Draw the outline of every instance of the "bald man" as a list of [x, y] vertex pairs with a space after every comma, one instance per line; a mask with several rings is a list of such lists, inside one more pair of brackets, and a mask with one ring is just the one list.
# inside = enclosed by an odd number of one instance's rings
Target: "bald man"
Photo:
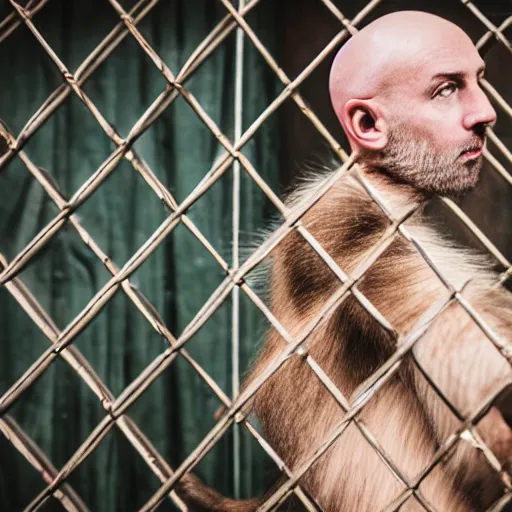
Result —
[[[317, 376], [324, 372], [345, 397], [355, 397], [354, 406], [368, 397], [358, 389], [396, 352], [396, 341], [351, 294], [319, 325], [303, 346], [312, 358], [289, 356], [274, 374], [270, 375], [250, 403], [250, 409], [259, 418], [265, 438], [294, 475], [302, 475], [298, 482], [326, 512], [425, 511], [425, 506], [445, 512], [486, 510], [504, 491], [498, 476], [473, 445], [477, 441], [468, 432], [454, 444], [448, 458], [418, 479], [435, 458], [438, 448], [455, 433], [462, 423], [433, 389], [435, 383], [457, 413], [466, 419], [487, 405], [488, 411], [475, 430], [505, 464], [510, 461], [512, 438], [509, 427], [490, 402], [512, 379], [511, 367], [457, 302], [445, 308], [414, 346], [414, 359], [406, 352], [396, 369], [358, 413], [358, 422], [343, 423], [345, 412]], [[377, 19], [349, 40], [334, 59], [329, 81], [332, 103], [362, 170], [363, 180], [381, 196], [385, 209], [396, 219], [418, 208], [431, 194], [462, 194], [476, 185], [482, 162], [485, 128], [496, 116], [478, 82], [485, 66], [467, 35], [454, 24], [433, 15], [417, 12], [399, 12]], [[359, 280], [357, 288], [400, 334], [400, 343], [438, 306], [447, 302], [451, 295], [418, 251], [399, 233]], [[352, 172], [339, 181], [301, 217], [301, 222], [345, 273], [354, 276], [390, 228], [390, 221]], [[273, 251], [269, 282], [272, 312], [292, 336], [302, 336], [341, 284], [300, 233], [292, 232]], [[512, 299], [502, 289], [487, 290], [497, 277], [483, 270], [478, 260], [448, 246], [428, 229], [413, 222], [409, 228], [452, 283], [499, 334], [510, 343], [512, 328]], [[182, 497], [196, 510], [255, 511], [267, 498], [239, 501], [224, 498], [190, 475], [177, 485]], [[288, 345], [278, 333], [271, 329], [244, 386], [258, 380]], [[321, 176], [298, 188], [286, 201], [292, 211], [324, 182]], [[326, 444], [335, 431], [343, 432], [332, 444]], [[370, 441], [377, 444], [387, 458], [379, 456]], [[479, 284], [464, 286], [473, 274]], [[328, 447], [320, 458], [317, 451]]]
[[449, 194], [465, 193], [476, 185], [481, 167], [485, 127], [495, 121], [496, 115], [479, 84], [479, 79], [483, 76], [485, 65], [469, 37], [456, 25], [439, 17], [422, 12], [404, 11], [381, 17], [351, 38], [338, 53], [331, 69], [329, 87], [333, 108], [348, 138], [351, 148], [367, 168], [388, 174], [393, 180], [407, 183], [426, 193]]

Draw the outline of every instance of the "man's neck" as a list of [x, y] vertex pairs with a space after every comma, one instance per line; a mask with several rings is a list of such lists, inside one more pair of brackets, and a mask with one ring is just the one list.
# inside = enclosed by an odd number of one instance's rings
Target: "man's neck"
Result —
[[364, 165], [360, 165], [356, 172], [359, 176], [359, 180], [367, 190], [369, 194], [373, 196], [390, 215], [393, 219], [397, 219], [401, 218], [409, 212], [418, 208], [428, 198], [425, 194], [419, 191], [409, 184], [395, 182], [381, 170], [369, 169], [364, 167]]

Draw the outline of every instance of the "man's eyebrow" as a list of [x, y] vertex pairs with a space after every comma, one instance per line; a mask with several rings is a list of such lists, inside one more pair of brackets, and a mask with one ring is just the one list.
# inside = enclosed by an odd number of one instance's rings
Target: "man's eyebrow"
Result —
[[[461, 82], [467, 77], [469, 73], [460, 71], [454, 72], [443, 72], [433, 75], [431, 81], [435, 81], [439, 79], [452, 80], [452, 81]], [[485, 69], [485, 65], [481, 65], [483, 66], [479, 67], [476, 73], [477, 77], [480, 77], [484, 73]]]
[[431, 80], [432, 82], [436, 81], [440, 79], [446, 80], [450, 80], [454, 81], [459, 82], [463, 81], [466, 77], [468, 73], [462, 72], [442, 72], [436, 74], [432, 76]]

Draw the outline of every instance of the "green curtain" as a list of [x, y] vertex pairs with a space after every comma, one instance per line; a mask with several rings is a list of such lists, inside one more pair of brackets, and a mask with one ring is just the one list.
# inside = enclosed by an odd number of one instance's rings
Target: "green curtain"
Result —
[[[106, 413], [95, 395], [60, 357], [8, 412], [60, 470]], [[183, 358], [179, 358], [127, 412], [171, 465], [176, 468], [213, 426], [220, 401]], [[157, 309], [168, 327], [177, 338], [224, 277], [220, 267], [184, 225], [179, 225], [130, 279]], [[104, 251], [120, 268], [170, 214], [129, 162], [123, 161], [108, 179], [77, 211], [80, 222]], [[111, 276], [101, 262], [83, 242], [71, 225], [66, 225], [19, 276], [59, 327], [64, 329]], [[167, 345], [121, 290], [74, 342], [116, 397]], [[223, 150], [220, 145], [181, 96], [168, 107], [156, 123], [135, 143], [134, 148], [180, 203], [191, 192]], [[46, 171], [68, 199], [110, 154], [115, 147], [74, 93], [24, 147], [28, 157]], [[137, 510], [161, 484], [121, 432], [115, 429], [67, 480], [93, 511]], [[85, 92], [123, 138], [166, 85], [164, 78], [130, 34], [84, 86]], [[0, 44], [0, 118], [16, 136], [29, 118], [63, 79], [27, 27], [21, 26]], [[120, 20], [108, 2], [51, 2], [34, 17], [34, 23], [61, 59], [72, 72]], [[0, 172], [0, 252], [10, 261], [59, 211], [18, 157]], [[220, 2], [176, 0], [160, 2], [138, 27], [175, 74], [226, 11]], [[48, 341], [4, 287], [0, 287], [0, 394], [4, 393], [48, 346]], [[235, 42], [234, 31], [185, 85], [228, 137], [233, 138]], [[204, 367], [226, 393], [231, 394], [231, 300], [227, 301], [186, 346], [191, 356]], [[231, 262], [232, 169], [187, 212], [190, 218], [223, 257]], [[45, 486], [41, 477], [4, 436], [0, 436], [0, 511], [21, 511]], [[260, 55], [248, 41], [245, 46], [243, 125], [245, 130], [282, 88]], [[274, 191], [279, 192], [277, 126], [275, 115], [268, 119], [243, 151]], [[211, 485], [228, 494], [233, 494], [233, 442], [230, 430], [195, 470]], [[274, 212], [265, 196], [242, 171], [241, 204], [241, 244], [250, 245], [253, 235]], [[247, 433], [241, 432], [241, 495], [250, 496], [263, 492], [270, 459]], [[241, 296], [241, 367], [246, 370], [262, 336], [261, 313]], [[279, 54], [276, 2], [266, 2], [247, 17], [256, 32], [275, 56]], [[13, 9], [5, 1], [0, 9], [1, 20]], [[169, 499], [160, 509], [174, 510]], [[63, 509], [54, 500], [47, 509]], [[122, 2], [127, 10], [135, 2]]]

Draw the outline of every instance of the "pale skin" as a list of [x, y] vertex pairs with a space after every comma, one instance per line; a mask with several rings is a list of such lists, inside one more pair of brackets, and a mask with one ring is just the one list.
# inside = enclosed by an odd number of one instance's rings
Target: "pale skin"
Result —
[[[350, 39], [336, 56], [331, 70], [329, 86], [333, 107], [361, 167], [361, 176], [380, 196], [394, 219], [436, 194], [460, 194], [476, 186], [481, 165], [486, 126], [495, 122], [496, 114], [478, 83], [485, 66], [469, 37], [453, 23], [429, 14], [404, 10], [378, 19]], [[460, 305], [454, 304], [437, 319], [396, 373], [366, 405], [359, 416], [408, 481], [412, 481], [431, 462], [437, 449], [460, 425], [418, 370], [419, 364], [465, 419], [512, 381], [511, 367]], [[301, 358], [290, 358], [257, 394], [251, 406], [263, 428], [265, 437], [293, 472], [304, 464], [343, 418], [343, 411]], [[403, 489], [353, 423], [299, 482], [327, 512], [386, 510]], [[387, 338], [352, 297], [308, 340], [305, 349], [348, 398], [395, 351], [394, 341]], [[360, 282], [360, 290], [403, 337], [434, 303], [447, 298], [449, 293], [420, 254], [399, 235]], [[344, 271], [351, 273], [376, 243], [389, 221], [352, 175], [338, 182], [300, 221]], [[293, 336], [298, 336], [319, 311], [339, 283], [299, 235], [292, 232], [273, 252], [269, 283], [273, 313]], [[476, 450], [465, 441], [459, 441], [451, 458], [436, 468], [421, 484], [419, 491], [435, 510], [467, 512], [486, 509], [503, 491], [496, 476]], [[465, 288], [464, 295], [505, 342], [512, 343], [512, 298], [501, 290], [488, 291], [495, 277], [473, 261], [468, 254], [446, 246], [436, 233], [412, 219], [409, 227], [457, 290], [470, 276], [476, 280]], [[204, 510], [245, 512], [255, 510], [265, 499], [239, 501], [226, 499], [192, 478], [183, 482], [182, 491], [191, 504], [201, 503]], [[512, 435], [498, 410], [492, 406], [477, 429], [502, 463], [510, 462]], [[272, 330], [246, 382], [256, 379], [287, 344]], [[291, 194], [286, 203], [292, 211], [315, 187], [315, 181]], [[399, 510], [425, 510], [412, 496]]]
[[[440, 151], [462, 150], [472, 140], [480, 125], [494, 123], [496, 114], [478, 82], [486, 66], [468, 36], [457, 26], [443, 19], [424, 13], [405, 11], [382, 17], [351, 38], [337, 55], [331, 69], [329, 88], [333, 107], [348, 137], [352, 150], [357, 153], [363, 150], [383, 150], [387, 145], [390, 126], [406, 123], [411, 129], [417, 129], [427, 134]], [[463, 158], [476, 158], [480, 154], [468, 154]]]

